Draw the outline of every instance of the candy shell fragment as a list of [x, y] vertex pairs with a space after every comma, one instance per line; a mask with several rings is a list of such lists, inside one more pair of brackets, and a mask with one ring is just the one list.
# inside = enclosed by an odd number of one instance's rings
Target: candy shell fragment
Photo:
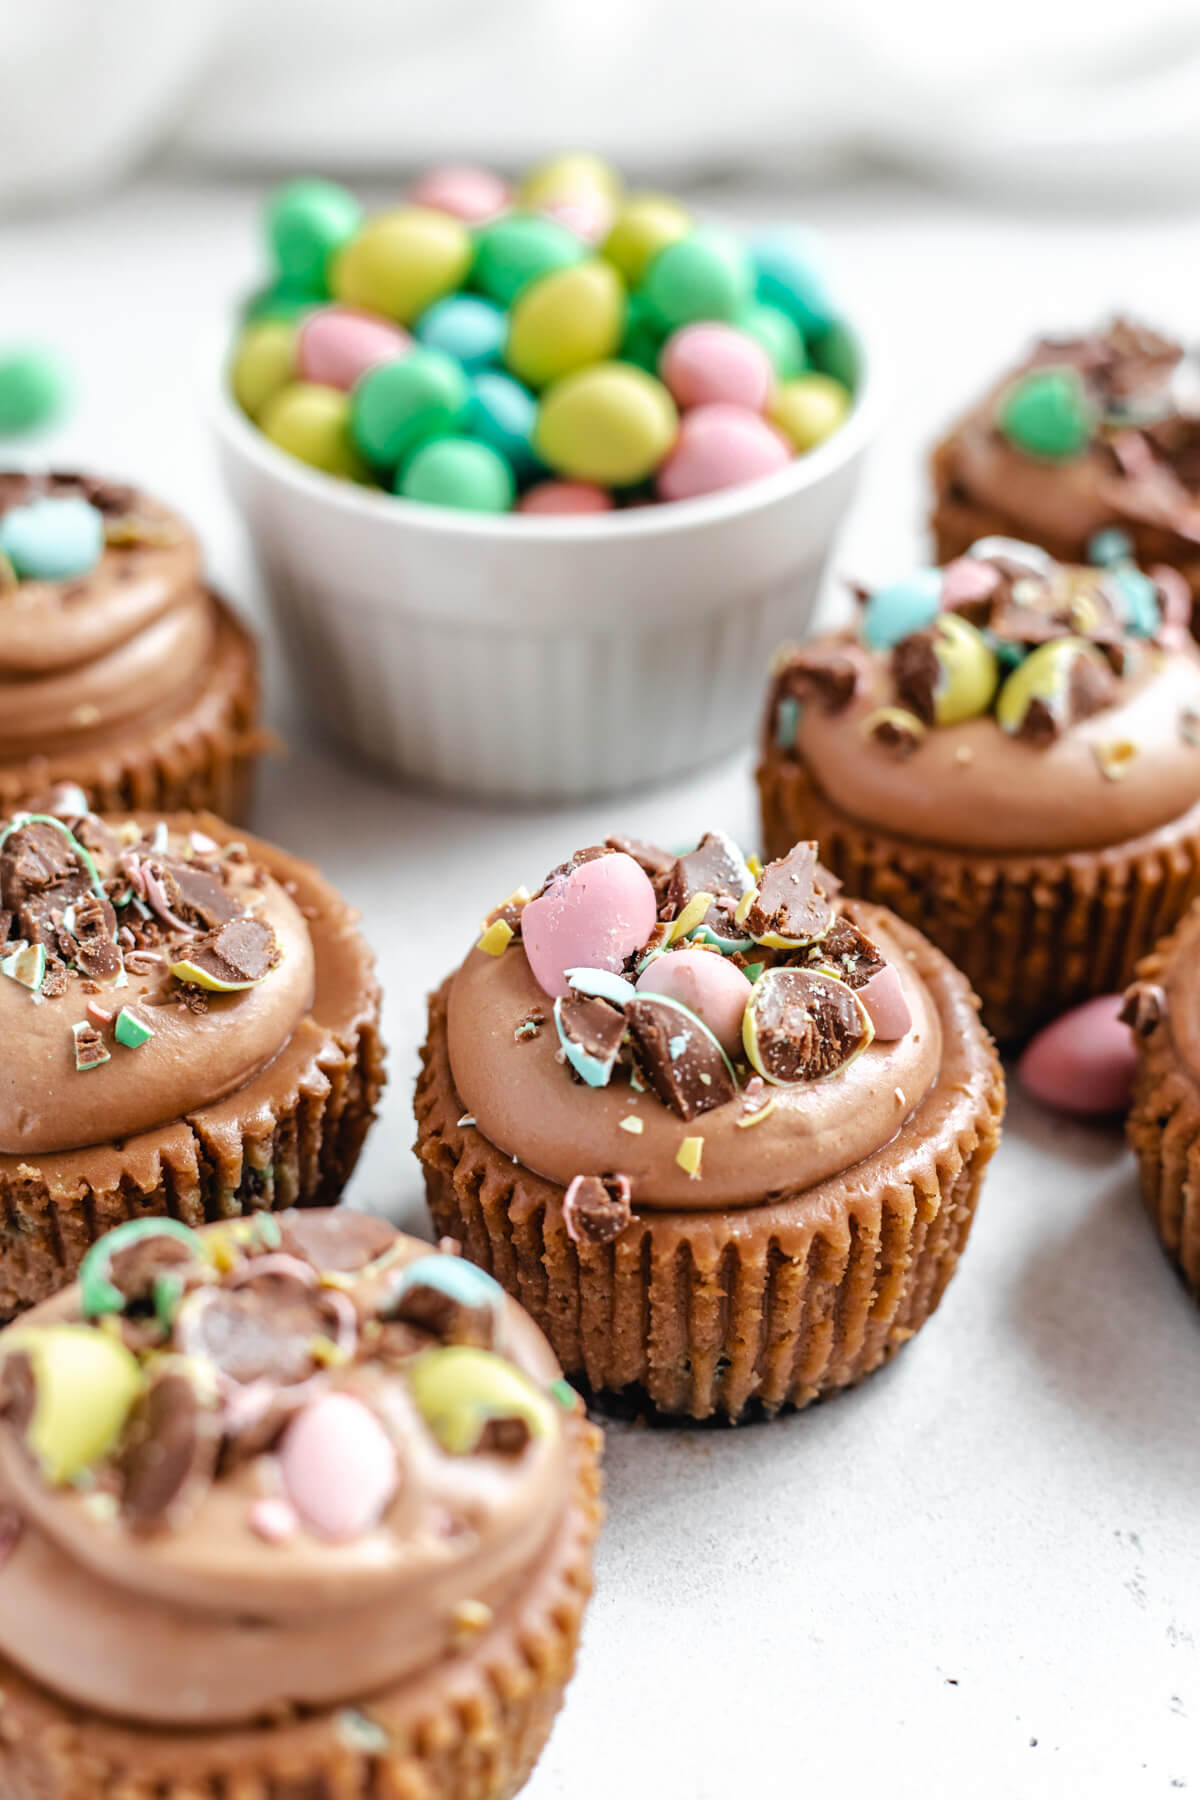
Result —
[[374, 1414], [357, 1396], [335, 1391], [319, 1396], [298, 1412], [286, 1429], [278, 1451], [279, 1471], [287, 1498], [310, 1531], [332, 1542], [346, 1542], [363, 1536], [379, 1523], [399, 1484], [399, 1467], [394, 1447]]
[[144, 1381], [137, 1360], [119, 1339], [83, 1325], [61, 1324], [21, 1328], [5, 1336], [0, 1378], [10, 1382], [9, 1357], [24, 1356], [32, 1381], [32, 1406], [26, 1429], [27, 1443], [51, 1485], [65, 1485], [109, 1452], [116, 1442]]

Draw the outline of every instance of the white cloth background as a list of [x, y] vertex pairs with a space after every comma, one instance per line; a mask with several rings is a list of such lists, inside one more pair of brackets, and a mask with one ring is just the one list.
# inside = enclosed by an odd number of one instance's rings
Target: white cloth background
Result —
[[103, 0], [0, 0], [0, 202], [24, 207], [96, 190], [162, 153], [208, 168], [393, 174], [444, 156], [474, 154], [511, 166], [556, 145], [591, 145], [662, 179], [749, 169], [794, 185], [856, 159], [887, 160], [943, 180], [1018, 193], [1142, 201], [1183, 196], [1200, 188], [1200, 5], [1182, 0], [1008, 0], [987, 9], [952, 0]]

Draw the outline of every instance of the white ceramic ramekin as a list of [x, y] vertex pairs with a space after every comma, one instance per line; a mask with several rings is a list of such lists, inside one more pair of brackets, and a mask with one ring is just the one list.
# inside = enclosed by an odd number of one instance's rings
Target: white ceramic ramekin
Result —
[[774, 476], [695, 500], [574, 518], [472, 515], [401, 500], [326, 477], [277, 450], [237, 409], [221, 373], [214, 417], [228, 491], [244, 516], [296, 683], [318, 721], [335, 737], [386, 772], [425, 785], [483, 796], [534, 801], [579, 799], [678, 775], [745, 743], [758, 720], [768, 657], [779, 641], [805, 632], [824, 566], [877, 420], [877, 371], [860, 338], [861, 375], [855, 408], [834, 438]]

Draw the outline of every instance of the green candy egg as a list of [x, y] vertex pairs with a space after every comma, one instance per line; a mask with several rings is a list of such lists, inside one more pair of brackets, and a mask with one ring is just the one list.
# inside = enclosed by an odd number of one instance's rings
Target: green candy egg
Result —
[[781, 383], [768, 401], [767, 416], [800, 453], [811, 450], [831, 436], [848, 416], [852, 404], [851, 396], [844, 386], [828, 375], [812, 372]]
[[857, 391], [861, 378], [862, 357], [859, 342], [852, 330], [843, 321], [836, 321], [823, 329], [809, 333], [807, 340], [810, 360], [814, 368], [836, 379], [852, 393]]
[[465, 437], [440, 437], [420, 447], [406, 464], [397, 485], [398, 494], [428, 504], [475, 512], [502, 513], [511, 510], [517, 489], [511, 467], [498, 452], [486, 444]]
[[640, 284], [651, 261], [663, 249], [687, 236], [692, 228], [691, 216], [679, 201], [665, 194], [648, 192], [632, 195], [619, 209], [603, 246], [603, 256], [617, 268], [630, 286], [635, 287]]
[[619, 353], [621, 361], [629, 362], [651, 374], [657, 374], [658, 362], [666, 335], [658, 321], [650, 312], [640, 294], [629, 295], [626, 310], [625, 331]]
[[287, 183], [273, 193], [267, 205], [266, 230], [273, 257], [285, 281], [325, 294], [329, 259], [357, 232], [363, 212], [353, 195], [336, 183], [314, 178], [301, 178]]
[[610, 487], [627, 487], [648, 477], [662, 462], [674, 442], [679, 423], [675, 406], [665, 386], [651, 375], [626, 363], [604, 362], [568, 375], [545, 392], [539, 412], [534, 441], [537, 453], [557, 474]]
[[351, 430], [355, 444], [369, 462], [383, 469], [394, 470], [426, 440], [457, 434], [464, 423], [470, 398], [467, 376], [457, 362], [440, 351], [417, 347], [403, 358], [369, 370], [357, 384], [350, 399]]
[[939, 616], [932, 627], [934, 649], [941, 670], [933, 695], [934, 721], [939, 726], [951, 725], [985, 713], [990, 706], [998, 685], [999, 669], [996, 657], [981, 631], [956, 614], [948, 612]]
[[295, 322], [326, 302], [328, 292], [323, 288], [319, 291], [285, 281], [280, 281], [251, 295], [242, 309], [243, 322], [248, 324], [262, 320], [274, 319]]
[[1065, 724], [1069, 719], [1072, 684], [1077, 666], [1081, 661], [1092, 666], [1099, 683], [1108, 679], [1108, 666], [1101, 652], [1083, 638], [1064, 637], [1039, 645], [1007, 676], [996, 700], [995, 715], [1000, 727], [1011, 734], [1021, 734], [1031, 705], [1040, 701], [1057, 724]]
[[649, 308], [668, 332], [701, 319], [731, 321], [752, 297], [753, 273], [747, 252], [739, 240], [730, 234], [710, 227], [702, 227], [659, 251], [647, 268], [641, 292]]
[[516, 1418], [526, 1425], [532, 1438], [545, 1437], [557, 1428], [557, 1416], [550, 1402], [520, 1369], [494, 1353], [465, 1345], [423, 1351], [406, 1366], [414, 1402], [438, 1443], [449, 1455], [469, 1455], [477, 1449], [488, 1423]]
[[58, 1486], [69, 1482], [112, 1449], [143, 1386], [142, 1373], [134, 1356], [117, 1337], [84, 1325], [64, 1324], [19, 1329], [5, 1336], [4, 1351], [23, 1352], [30, 1358], [36, 1397], [26, 1439], [48, 1482]]
[[350, 434], [350, 397], [340, 390], [312, 383], [294, 382], [278, 391], [265, 405], [257, 422], [268, 439], [303, 463], [337, 477], [353, 480], [365, 479], [367, 473]]
[[528, 284], [584, 261], [589, 254], [585, 245], [571, 232], [554, 220], [531, 212], [512, 212], [482, 227], [476, 234], [474, 260], [471, 272], [473, 283], [501, 308], [509, 308]]
[[236, 345], [230, 371], [231, 388], [238, 404], [249, 417], [257, 419], [268, 402], [295, 378], [295, 351], [296, 329], [293, 323], [280, 319], [264, 319], [246, 327]]
[[21, 346], [14, 345], [0, 351], [0, 435], [14, 435], [38, 429], [51, 423], [64, 412], [69, 401], [71, 384], [66, 365], [56, 352], [33, 344]]
[[512, 307], [505, 356], [507, 367], [530, 387], [541, 388], [579, 368], [613, 357], [620, 345], [625, 314], [625, 291], [619, 275], [607, 261], [593, 258], [574, 267], [557, 271], [526, 286]]
[[739, 310], [733, 322], [739, 329], [759, 343], [767, 352], [778, 380], [788, 381], [801, 374], [809, 365], [803, 334], [800, 329], [783, 310], [766, 302], [752, 301]]
[[997, 405], [996, 422], [1001, 432], [1019, 450], [1046, 461], [1067, 461], [1084, 451], [1097, 424], [1097, 415], [1079, 371], [1071, 366], [1037, 368], [1007, 386]]
[[462, 285], [471, 263], [472, 247], [469, 232], [460, 220], [430, 207], [399, 207], [375, 216], [339, 251], [330, 268], [330, 287], [335, 299], [346, 305], [371, 311], [404, 324], [411, 324], [435, 302]]

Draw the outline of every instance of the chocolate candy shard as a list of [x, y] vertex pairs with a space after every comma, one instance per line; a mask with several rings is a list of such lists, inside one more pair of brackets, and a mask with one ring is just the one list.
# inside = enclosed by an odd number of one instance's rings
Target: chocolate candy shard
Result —
[[30, 1357], [24, 1350], [13, 1350], [0, 1359], [0, 1419], [11, 1425], [15, 1431], [22, 1435], [26, 1433], [32, 1421], [36, 1403], [36, 1383], [33, 1365]]
[[112, 1058], [100, 1031], [92, 1022], [85, 1020], [74, 1023], [71, 1028], [74, 1041], [74, 1057], [76, 1071], [88, 1072], [108, 1062]]
[[[728, 896], [737, 901], [753, 884], [753, 877], [738, 847], [726, 833], [712, 830], [704, 835], [694, 850], [676, 859], [670, 873], [663, 898], [673, 917], [678, 915], [695, 895], [705, 892], [715, 896]], [[711, 907], [706, 917], [711, 917], [716, 909]]]
[[871, 1043], [874, 1031], [867, 1013], [851, 987], [834, 977], [811, 969], [784, 966], [766, 970], [755, 984], [744, 1016], [743, 1037], [747, 1056], [754, 1070], [774, 1085], [792, 1085], [828, 1077], [843, 1068]]
[[320, 1272], [353, 1274], [365, 1269], [390, 1249], [397, 1237], [396, 1229], [380, 1216], [340, 1207], [335, 1210], [319, 1209], [315, 1211], [292, 1210], [281, 1218], [281, 1247], [288, 1254], [308, 1263]]
[[332, 1338], [337, 1328], [327, 1295], [289, 1275], [263, 1272], [235, 1288], [205, 1288], [186, 1297], [176, 1315], [174, 1333], [175, 1346], [185, 1354], [204, 1359], [231, 1382], [244, 1386], [257, 1381], [282, 1388], [307, 1379], [319, 1366], [314, 1354], [314, 1340]]
[[676, 860], [672, 853], [658, 846], [639, 839], [614, 835], [606, 838], [605, 845], [608, 849], [626, 854], [633, 858], [653, 882], [670, 874]]
[[456, 1256], [437, 1254], [421, 1257], [401, 1270], [389, 1284], [390, 1296], [381, 1309], [382, 1318], [415, 1326], [449, 1344], [461, 1344], [489, 1350], [495, 1348], [505, 1295], [497, 1282], [484, 1271]]
[[794, 651], [780, 667], [776, 676], [776, 700], [790, 698], [802, 703], [816, 703], [825, 714], [835, 715], [845, 710], [857, 693], [863, 678], [862, 666], [849, 649], [835, 646], [827, 649], [805, 648]]
[[83, 1316], [90, 1318], [127, 1311], [166, 1310], [167, 1299], [177, 1299], [182, 1287], [181, 1275], [185, 1266], [192, 1263], [198, 1272], [203, 1269], [204, 1245], [200, 1237], [182, 1222], [168, 1218], [131, 1219], [104, 1235], [86, 1251], [78, 1273]]
[[608, 1084], [619, 1055], [625, 1032], [625, 1018], [619, 1009], [606, 1000], [591, 996], [573, 994], [554, 1000], [554, 1017], [562, 1050], [570, 1066], [589, 1087], [598, 1088]]
[[1165, 991], [1160, 985], [1148, 982], [1136, 982], [1127, 989], [1118, 1018], [1129, 1027], [1138, 1038], [1148, 1038], [1157, 1030], [1166, 1014], [1167, 1000]]
[[122, 959], [116, 943], [116, 917], [111, 903], [92, 892], [87, 892], [71, 903], [64, 916], [64, 928], [74, 941], [72, 959], [83, 973], [91, 979], [102, 982], [114, 981], [122, 971]]
[[807, 960], [818, 965], [855, 990], [862, 988], [884, 968], [886, 960], [876, 945], [844, 912], [835, 917], [824, 937], [807, 951]]
[[61, 918], [68, 907], [97, 891], [99, 884], [94, 864], [85, 849], [62, 823], [46, 815], [31, 815], [21, 823], [10, 826], [0, 839], [0, 903], [15, 916], [19, 936], [29, 943], [57, 948]]
[[1115, 697], [1115, 678], [1099, 650], [1079, 637], [1067, 637], [1039, 646], [1007, 677], [996, 701], [996, 718], [1002, 729], [1039, 749], [1055, 741], [1067, 727], [1109, 706]]
[[664, 995], [641, 994], [627, 1007], [625, 1015], [639, 1071], [661, 1101], [686, 1122], [728, 1102], [738, 1091], [733, 1069], [715, 1037], [692, 1010]]
[[134, 1531], [149, 1532], [180, 1526], [198, 1505], [214, 1475], [220, 1443], [219, 1419], [215, 1408], [202, 1400], [193, 1381], [184, 1373], [167, 1365], [153, 1377], [131, 1413], [116, 1464], [122, 1476], [121, 1512]]
[[171, 911], [194, 926], [209, 932], [237, 918], [241, 909], [216, 875], [183, 860], [170, 857], [149, 859], [148, 867], [161, 883]]
[[780, 948], [798, 948], [823, 937], [833, 918], [833, 902], [839, 883], [819, 864], [817, 843], [810, 841], [797, 844], [784, 857], [767, 865], [741, 919], [754, 941]]
[[563, 1220], [567, 1234], [574, 1242], [605, 1245], [616, 1240], [630, 1223], [632, 1216], [630, 1180], [621, 1173], [601, 1176], [576, 1176], [567, 1187], [563, 1203]]
[[262, 921], [248, 916], [238, 916], [189, 946], [187, 956], [171, 964], [170, 972], [178, 981], [220, 992], [236, 991], [259, 985], [277, 964], [281, 951], [274, 928]]

